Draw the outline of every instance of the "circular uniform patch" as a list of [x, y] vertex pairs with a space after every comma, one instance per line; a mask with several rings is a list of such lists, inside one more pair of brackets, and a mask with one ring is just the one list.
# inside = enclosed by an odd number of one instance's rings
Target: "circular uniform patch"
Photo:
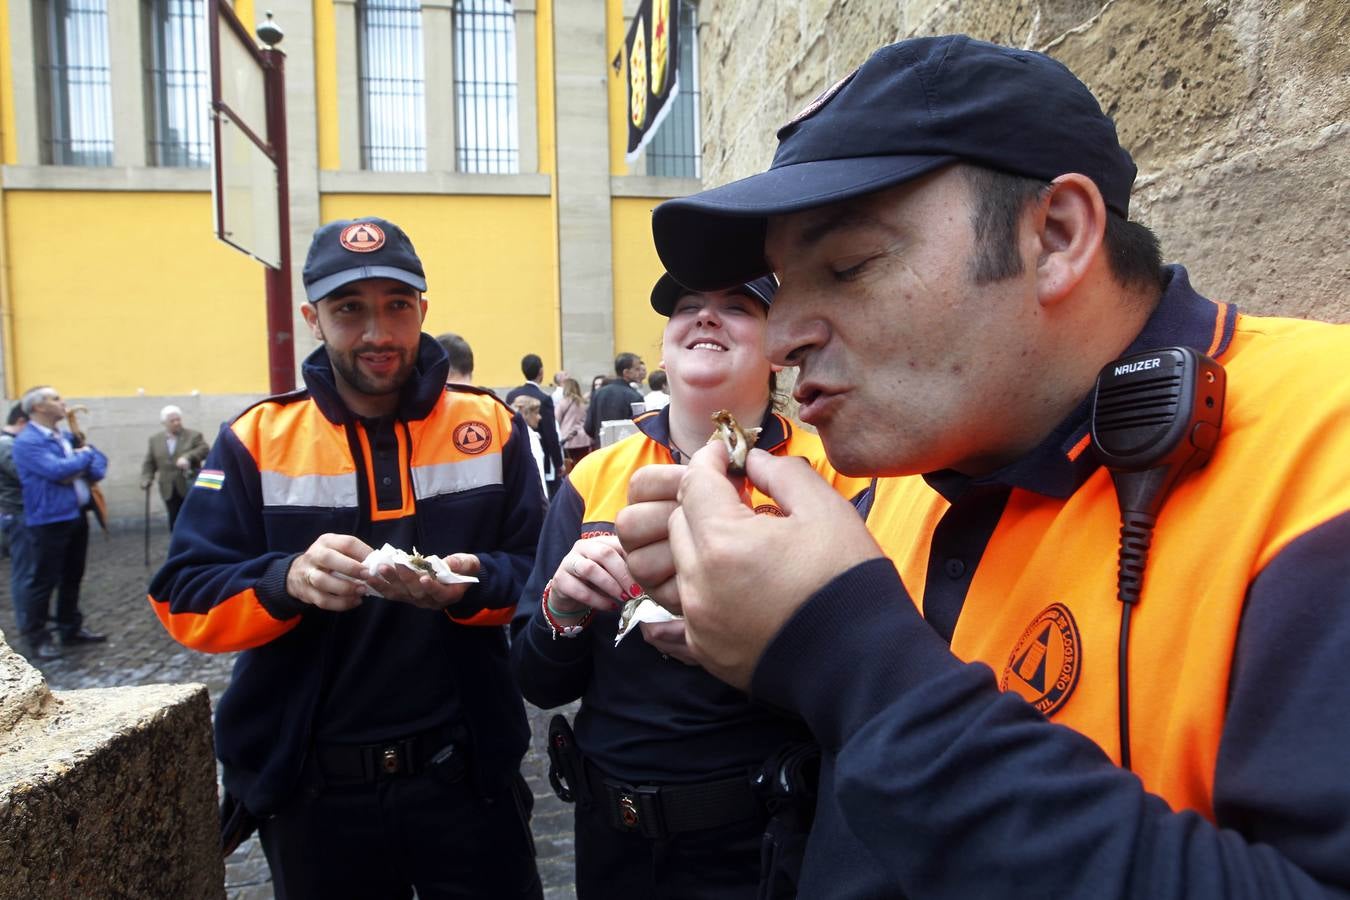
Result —
[[1049, 718], [1068, 700], [1076, 686], [1081, 670], [1081, 636], [1069, 608], [1056, 602], [1040, 612], [1022, 634], [1012, 652], [1000, 679], [1000, 689], [1017, 693]]
[[767, 515], [777, 517], [785, 517], [785, 513], [780, 508], [773, 504], [762, 504], [754, 507], [754, 513], [758, 515]]
[[341, 232], [339, 239], [342, 246], [350, 251], [363, 253], [376, 251], [385, 245], [385, 236], [381, 228], [373, 223], [357, 223], [347, 227]]
[[488, 449], [492, 441], [492, 433], [486, 424], [478, 421], [470, 421], [458, 425], [453, 433], [453, 442], [455, 447], [462, 452], [473, 455], [479, 454]]

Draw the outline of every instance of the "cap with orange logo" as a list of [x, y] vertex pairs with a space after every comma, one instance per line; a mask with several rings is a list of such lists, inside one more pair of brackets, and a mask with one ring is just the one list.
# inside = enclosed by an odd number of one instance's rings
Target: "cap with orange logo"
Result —
[[397, 225], [382, 218], [368, 217], [330, 222], [320, 227], [314, 234], [303, 270], [303, 280], [309, 302], [317, 302], [350, 282], [373, 278], [389, 278], [403, 282], [420, 291], [426, 291], [425, 273], [422, 264], [409, 238]]

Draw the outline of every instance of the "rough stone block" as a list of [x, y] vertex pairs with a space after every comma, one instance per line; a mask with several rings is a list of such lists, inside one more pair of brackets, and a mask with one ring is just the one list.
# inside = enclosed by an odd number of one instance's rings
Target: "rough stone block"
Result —
[[219, 850], [209, 697], [203, 685], [164, 685], [72, 691], [50, 696], [39, 676], [14, 680], [24, 663], [0, 639], [0, 673], [4, 673], [0, 738], [0, 896], [37, 900], [94, 897], [157, 898], [224, 898], [224, 869]]

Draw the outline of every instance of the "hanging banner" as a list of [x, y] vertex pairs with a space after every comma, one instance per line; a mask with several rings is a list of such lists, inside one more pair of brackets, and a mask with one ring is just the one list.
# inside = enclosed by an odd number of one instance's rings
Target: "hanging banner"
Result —
[[624, 53], [628, 66], [628, 136], [626, 160], [631, 164], [656, 132], [672, 107], [679, 90], [678, 75], [678, 0], [641, 0], [626, 38]]

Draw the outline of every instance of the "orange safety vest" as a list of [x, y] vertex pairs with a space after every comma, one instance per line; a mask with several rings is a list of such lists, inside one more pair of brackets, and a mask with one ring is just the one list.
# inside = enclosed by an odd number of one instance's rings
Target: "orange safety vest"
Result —
[[[1217, 357], [1228, 373], [1227, 402], [1221, 436], [1209, 466], [1185, 479], [1165, 501], [1154, 536], [1143, 589], [1130, 631], [1129, 664], [1132, 767], [1150, 791], [1165, 798], [1174, 809], [1190, 808], [1212, 820], [1214, 778], [1235, 646], [1249, 585], [1289, 542], [1350, 509], [1350, 434], [1339, 414], [1350, 406], [1350, 380], [1337, 371], [1350, 357], [1350, 329], [1303, 321], [1237, 315], [1231, 338]], [[950, 644], [956, 657], [989, 664], [1003, 689], [1021, 695], [1053, 720], [1089, 737], [1119, 763], [1117, 648], [1121, 614], [1116, 588], [1119, 511], [1109, 472], [1099, 467], [1065, 500], [1014, 487], [970, 582]], [[920, 476], [879, 480], [867, 522], [922, 613], [932, 535], [950, 504]], [[1066, 443], [1066, 457], [1087, 452], [1086, 422]], [[1222, 331], [1225, 308], [1216, 309]]]

